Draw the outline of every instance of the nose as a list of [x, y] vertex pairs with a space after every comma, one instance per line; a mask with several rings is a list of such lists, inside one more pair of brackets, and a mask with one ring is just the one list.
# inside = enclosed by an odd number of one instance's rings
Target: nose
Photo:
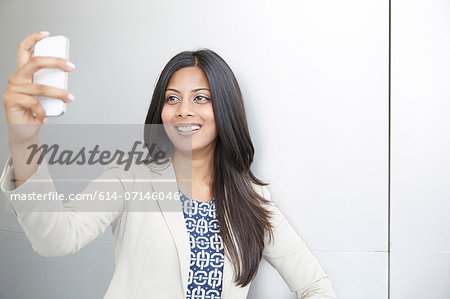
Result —
[[183, 100], [179, 103], [177, 113], [178, 116], [184, 118], [188, 116], [193, 116], [194, 114], [194, 106], [193, 108], [194, 103], [190, 100], [188, 95], [186, 95]]

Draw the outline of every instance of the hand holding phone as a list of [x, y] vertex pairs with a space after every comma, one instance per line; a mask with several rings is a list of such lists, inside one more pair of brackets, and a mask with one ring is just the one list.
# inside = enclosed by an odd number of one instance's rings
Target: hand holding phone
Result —
[[[46, 112], [40, 102], [38, 97], [50, 99], [57, 101], [68, 103], [72, 102], [75, 98], [67, 90], [67, 78], [60, 79], [61, 74], [67, 75], [67, 73], [72, 71], [76, 67], [66, 59], [54, 56], [58, 53], [51, 52], [47, 54], [52, 56], [37, 56], [44, 55], [39, 46], [35, 48], [38, 43], [45, 39], [52, 40], [48, 32], [34, 32], [20, 42], [17, 51], [17, 69], [9, 76], [6, 91], [3, 96], [3, 100], [8, 128], [8, 142], [21, 144], [35, 138], [39, 131], [40, 125], [46, 122], [47, 118]], [[58, 78], [48, 79], [33, 76], [42, 70], [55, 70], [59, 72]], [[56, 105], [47, 109], [48, 116], [60, 115], [64, 110], [63, 106], [56, 102]], [[67, 45], [62, 50], [63, 54], [59, 56], [68, 57]], [[37, 55], [33, 55], [33, 49], [37, 50]], [[22, 125], [32, 125], [30, 126], [20, 126]], [[35, 81], [44, 83], [40, 84]], [[57, 85], [62, 87], [55, 87]]]

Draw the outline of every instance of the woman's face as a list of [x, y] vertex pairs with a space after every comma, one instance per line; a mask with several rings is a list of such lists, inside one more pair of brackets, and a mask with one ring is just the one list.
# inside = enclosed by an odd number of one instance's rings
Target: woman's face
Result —
[[197, 66], [181, 68], [174, 73], [168, 83], [165, 93], [165, 102], [163, 107], [161, 116], [167, 135], [178, 151], [207, 152], [214, 149], [217, 135], [215, 119], [212, 105], [210, 88], [208, 80], [203, 70]]

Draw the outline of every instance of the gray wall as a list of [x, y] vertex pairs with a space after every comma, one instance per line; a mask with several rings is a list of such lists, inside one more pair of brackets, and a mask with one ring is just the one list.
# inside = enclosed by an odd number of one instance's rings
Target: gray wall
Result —
[[[389, 167], [389, 2], [372, 0], [312, 1], [127, 1], [45, 1], [0, 0], [0, 92], [4, 94], [9, 74], [15, 71], [17, 44], [31, 32], [45, 30], [54, 35], [64, 34], [71, 40], [70, 59], [78, 68], [69, 75], [69, 90], [77, 97], [63, 117], [51, 119], [50, 124], [143, 123], [156, 79], [166, 62], [178, 52], [203, 47], [214, 49], [230, 64], [241, 84], [256, 152], [253, 168], [258, 177], [270, 183], [272, 197], [330, 275], [339, 298], [387, 298], [389, 282], [392, 298], [448, 298], [449, 262], [449, 222], [442, 211], [448, 211], [450, 162], [448, 158], [450, 125], [447, 116], [449, 109], [449, 60], [449, 4], [445, 1], [393, 1], [393, 45], [391, 123], [391, 212], [388, 199]], [[113, 256], [110, 230], [72, 256], [50, 259], [39, 256], [32, 249], [14, 215], [2, 199], [0, 203], [0, 298], [102, 298], [113, 273]], [[257, 277], [251, 288], [249, 298], [295, 298], [276, 271], [263, 261]], [[0, 160], [2, 166], [8, 155], [6, 143], [6, 122], [2, 105], [0, 128]], [[388, 280], [389, 224], [391, 222], [391, 281]], [[417, 208], [425, 212], [416, 218]], [[414, 236], [427, 240], [420, 243]], [[432, 187], [433, 195], [426, 193]]]

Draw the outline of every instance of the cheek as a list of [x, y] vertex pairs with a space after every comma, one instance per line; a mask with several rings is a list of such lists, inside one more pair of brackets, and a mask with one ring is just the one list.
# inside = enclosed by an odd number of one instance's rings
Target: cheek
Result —
[[164, 105], [161, 113], [161, 117], [163, 124], [168, 123], [170, 120], [170, 109], [167, 108], [167, 105]]
[[216, 133], [216, 126], [214, 114], [212, 110], [212, 108], [210, 112], [209, 110], [208, 113], [204, 115], [204, 119], [205, 119], [208, 125], [209, 129], [210, 132], [215, 135]]
[[202, 110], [202, 115], [203, 119], [205, 119], [208, 123], [215, 122], [215, 120], [214, 111], [211, 102], [206, 108]]

